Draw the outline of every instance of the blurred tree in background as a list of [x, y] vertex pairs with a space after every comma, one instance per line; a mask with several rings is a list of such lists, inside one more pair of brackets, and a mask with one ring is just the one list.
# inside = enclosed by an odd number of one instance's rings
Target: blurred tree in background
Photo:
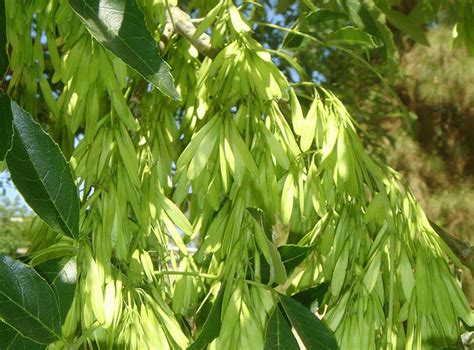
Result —
[[28, 240], [23, 237], [23, 233], [28, 224], [28, 222], [31, 216], [31, 212], [25, 205], [18, 196], [13, 200], [6, 197], [0, 197], [0, 253], [14, 256], [25, 251], [28, 246]]

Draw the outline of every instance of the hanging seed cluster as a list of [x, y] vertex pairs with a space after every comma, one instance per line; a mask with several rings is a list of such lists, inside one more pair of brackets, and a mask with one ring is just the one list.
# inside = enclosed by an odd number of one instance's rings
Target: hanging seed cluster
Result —
[[[460, 263], [433, 230], [416, 200], [394, 171], [365, 154], [354, 122], [336, 96], [322, 89], [315, 89], [309, 109], [304, 113], [298, 95], [272, 61], [269, 51], [252, 38], [251, 28], [232, 1], [221, 1], [213, 8], [202, 2], [209, 12], [197, 29], [197, 35], [211, 27], [211, 46], [219, 50], [215, 58], [203, 57], [182, 36], [172, 35], [163, 53], [172, 70], [181, 101], [171, 101], [145, 83], [139, 75], [99, 45], [89, 34], [64, 0], [52, 0], [45, 2], [7, 1], [7, 35], [12, 49], [9, 93], [35, 116], [49, 121], [53, 128], [49, 131], [70, 158], [81, 192], [81, 235], [78, 241], [58, 237], [37, 220], [32, 226], [36, 264], [68, 251], [78, 251], [78, 287], [62, 333], [70, 343], [82, 338], [85, 348], [124, 349], [184, 349], [196, 338], [190, 326], [206, 313], [206, 302], [222, 297], [221, 326], [218, 336], [210, 345], [210, 349], [263, 349], [266, 324], [277, 301], [272, 286], [290, 294], [328, 281], [329, 289], [324, 300], [328, 307], [323, 319], [334, 331], [341, 349], [420, 349], [434, 339], [443, 347], [457, 342], [460, 320], [472, 325], [472, 313], [448, 262]], [[288, 243], [311, 248], [309, 256], [288, 276], [275, 247]], [[151, 30], [164, 26], [166, 1], [139, 1]], [[258, 208], [273, 226], [273, 235], [267, 234], [251, 209]], [[189, 253], [190, 242], [199, 246], [195, 254]], [[37, 104], [39, 94], [44, 104]]]

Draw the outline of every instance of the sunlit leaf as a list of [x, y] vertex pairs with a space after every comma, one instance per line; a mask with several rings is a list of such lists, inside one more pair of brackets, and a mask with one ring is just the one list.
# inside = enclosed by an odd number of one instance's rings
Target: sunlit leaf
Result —
[[69, 3], [95, 39], [134, 69], [155, 86], [164, 94], [175, 99], [179, 99], [179, 95], [175, 88], [168, 64], [160, 57], [156, 43], [146, 27], [144, 16], [135, 0], [116, 0], [112, 1], [96, 0], [69, 0]]

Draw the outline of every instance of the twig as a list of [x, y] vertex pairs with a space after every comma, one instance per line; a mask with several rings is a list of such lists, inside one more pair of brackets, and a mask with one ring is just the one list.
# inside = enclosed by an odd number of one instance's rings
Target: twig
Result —
[[[182, 36], [202, 54], [211, 58], [214, 58], [217, 54], [219, 50], [211, 46], [209, 34], [203, 33], [199, 37], [195, 37], [196, 29], [194, 23], [198, 22], [194, 19], [193, 19], [185, 12], [176, 6], [169, 6], [166, 13], [166, 20], [162, 36], [162, 40], [164, 43], [168, 42], [174, 31]], [[162, 44], [160, 41], [160, 48], [162, 48]]]

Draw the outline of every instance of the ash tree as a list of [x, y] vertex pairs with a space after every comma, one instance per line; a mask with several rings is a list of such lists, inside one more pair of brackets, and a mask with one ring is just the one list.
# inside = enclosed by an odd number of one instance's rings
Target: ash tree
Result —
[[[394, 26], [416, 41], [425, 42], [423, 27], [441, 10], [453, 17], [455, 44], [474, 49], [473, 2], [420, 1], [410, 15], [400, 11], [396, 1], [331, 1], [269, 2], [124, 0], [81, 0], [1, 1], [1, 69], [4, 73], [1, 98], [0, 162], [37, 216], [27, 230], [33, 242], [29, 253], [19, 261], [0, 254], [0, 344], [2, 349], [203, 349], [416, 349], [459, 346], [460, 333], [473, 325], [472, 312], [456, 278], [463, 263], [437, 233], [399, 174], [365, 150], [360, 127], [336, 94], [307, 78], [316, 73], [305, 71], [299, 61], [307, 43], [317, 44], [322, 55], [347, 54], [381, 77], [373, 62], [383, 62], [385, 68], [398, 64], [392, 32]], [[277, 17], [266, 20], [274, 11], [283, 11], [290, 25], [282, 26]]]

